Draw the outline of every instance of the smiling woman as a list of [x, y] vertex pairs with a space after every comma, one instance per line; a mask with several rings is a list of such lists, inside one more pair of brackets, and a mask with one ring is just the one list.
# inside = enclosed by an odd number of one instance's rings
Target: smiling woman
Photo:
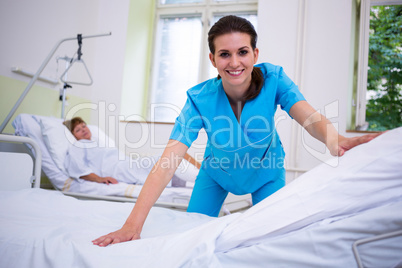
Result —
[[153, 169], [147, 179], [136, 203], [126, 222], [120, 230], [93, 240], [94, 245], [104, 246], [125, 241], [139, 239], [146, 218], [152, 206], [171, 179], [178, 165], [190, 146], [196, 139], [200, 130], [205, 129], [208, 139], [203, 162], [194, 187], [187, 211], [217, 216], [225, 199], [229, 192], [237, 195], [250, 194], [255, 205], [281, 188], [285, 185], [284, 151], [275, 127], [274, 115], [278, 105], [307, 130], [311, 135], [325, 144], [333, 155], [341, 156], [349, 149], [373, 139], [376, 135], [368, 135], [356, 138], [346, 138], [338, 134], [330, 121], [316, 111], [307, 103], [295, 84], [288, 77], [280, 66], [264, 63], [254, 66], [258, 58], [259, 51], [256, 47], [257, 34], [252, 24], [244, 18], [231, 15], [222, 18], [214, 24], [209, 32], [210, 60], [219, 73], [219, 77], [210, 79], [187, 90], [187, 100], [176, 122], [167, 145], [162, 156], [166, 165]]

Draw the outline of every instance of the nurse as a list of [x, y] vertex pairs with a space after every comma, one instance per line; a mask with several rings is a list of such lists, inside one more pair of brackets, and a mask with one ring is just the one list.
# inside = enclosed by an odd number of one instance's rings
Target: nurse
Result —
[[132, 240], [139, 239], [144, 222], [151, 208], [171, 178], [181, 160], [197, 136], [200, 129], [205, 129], [208, 139], [203, 162], [197, 178], [188, 208], [188, 212], [196, 212], [213, 216], [217, 216], [228, 193], [241, 194], [251, 193], [254, 205], [285, 185], [284, 156], [282, 145], [275, 128], [274, 115], [278, 105], [307, 130], [311, 135], [325, 144], [333, 156], [341, 156], [349, 149], [373, 139], [377, 134], [371, 134], [359, 137], [347, 138], [340, 135], [329, 121], [308, 104], [296, 85], [288, 78], [281, 67], [266, 63], [255, 65], [258, 59], [259, 51], [256, 46], [257, 35], [251, 23], [245, 19], [234, 16], [227, 16], [220, 19], [209, 31], [208, 38], [210, 52], [209, 59], [220, 75], [216, 78], [208, 80], [188, 90], [186, 103], [175, 123], [170, 139], [161, 158], [148, 177], [136, 203], [130, 215], [121, 229], [94, 240], [93, 244], [101, 246]]

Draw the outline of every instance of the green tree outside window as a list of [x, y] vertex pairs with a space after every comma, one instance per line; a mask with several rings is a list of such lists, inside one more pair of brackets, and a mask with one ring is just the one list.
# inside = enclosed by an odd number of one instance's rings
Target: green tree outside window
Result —
[[369, 60], [367, 88], [367, 93], [366, 120], [369, 124], [368, 130], [373, 131], [380, 131], [402, 126], [402, 5], [395, 5], [393, 6], [372, 6], [370, 14]]

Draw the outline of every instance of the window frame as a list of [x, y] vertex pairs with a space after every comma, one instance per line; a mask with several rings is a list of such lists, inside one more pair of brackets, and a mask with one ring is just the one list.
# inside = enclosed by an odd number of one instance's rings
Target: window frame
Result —
[[354, 117], [352, 114], [352, 119], [351, 130], [364, 131], [368, 128], [368, 124], [366, 121], [366, 105], [367, 101], [366, 97], [367, 93], [368, 66], [369, 44], [370, 16], [370, 11], [372, 6], [389, 5], [402, 5], [402, 0], [354, 0], [359, 14], [358, 19], [359, 21], [355, 23], [358, 27], [356, 30], [359, 36], [358, 43], [358, 53], [357, 68], [354, 68], [356, 72], [354, 76], [356, 80], [357, 77], [356, 85], [354, 88], [353, 100], [354, 112], [355, 112]]
[[158, 59], [159, 37], [160, 30], [159, 19], [165, 16], [186, 16], [184, 15], [192, 16], [201, 15], [201, 21], [203, 26], [201, 39], [200, 66], [198, 73], [198, 83], [209, 79], [209, 73], [210, 61], [208, 56], [209, 54], [209, 48], [207, 42], [208, 31], [212, 25], [213, 15], [218, 14], [231, 14], [251, 12], [252, 13], [258, 14], [258, 0], [238, 0], [227, 2], [218, 2], [211, 0], [204, 0], [204, 2], [187, 4], [160, 4], [160, 0], [154, 0], [157, 2], [155, 6], [154, 28], [153, 33], [152, 51], [150, 61], [151, 63], [149, 79], [149, 89], [147, 98], [146, 117], [148, 121], [156, 122], [152, 115], [152, 108], [154, 104], [152, 102], [156, 80], [159, 69], [157, 65]]

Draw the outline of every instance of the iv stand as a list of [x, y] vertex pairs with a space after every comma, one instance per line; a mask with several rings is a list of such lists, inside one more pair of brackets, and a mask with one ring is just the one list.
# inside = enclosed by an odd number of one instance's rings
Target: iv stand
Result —
[[[66, 101], [66, 92], [67, 88], [71, 88], [73, 87], [66, 82], [64, 81], [63, 80], [64, 84], [62, 89], [60, 89], [60, 101], [62, 101], [61, 117], [63, 120], [64, 116]], [[61, 59], [66, 61], [66, 70], [68, 70], [70, 66], [70, 62], [72, 62], [73, 58], [69, 58], [67, 56], [63, 57], [57, 58], [57, 60]], [[64, 75], [64, 80], [67, 80], [67, 77], [68, 75], [66, 71], [63, 76], [62, 74], [62, 78]]]
[[[54, 54], [55, 52], [62, 43], [66, 41], [76, 40], [78, 38], [76, 37], [72, 37], [70, 38], [66, 38], [61, 40], [57, 43], [56, 44], [45, 59], [44, 61], [35, 74], [32, 78], [22, 94], [13, 107], [3, 122], [0, 127], [0, 133], [3, 133], [3, 131], [13, 115], [25, 97], [36, 81]], [[89, 38], [99, 37], [104, 36], [110, 36], [111, 32], [103, 34], [95, 35], [82, 36], [82, 39]]]

